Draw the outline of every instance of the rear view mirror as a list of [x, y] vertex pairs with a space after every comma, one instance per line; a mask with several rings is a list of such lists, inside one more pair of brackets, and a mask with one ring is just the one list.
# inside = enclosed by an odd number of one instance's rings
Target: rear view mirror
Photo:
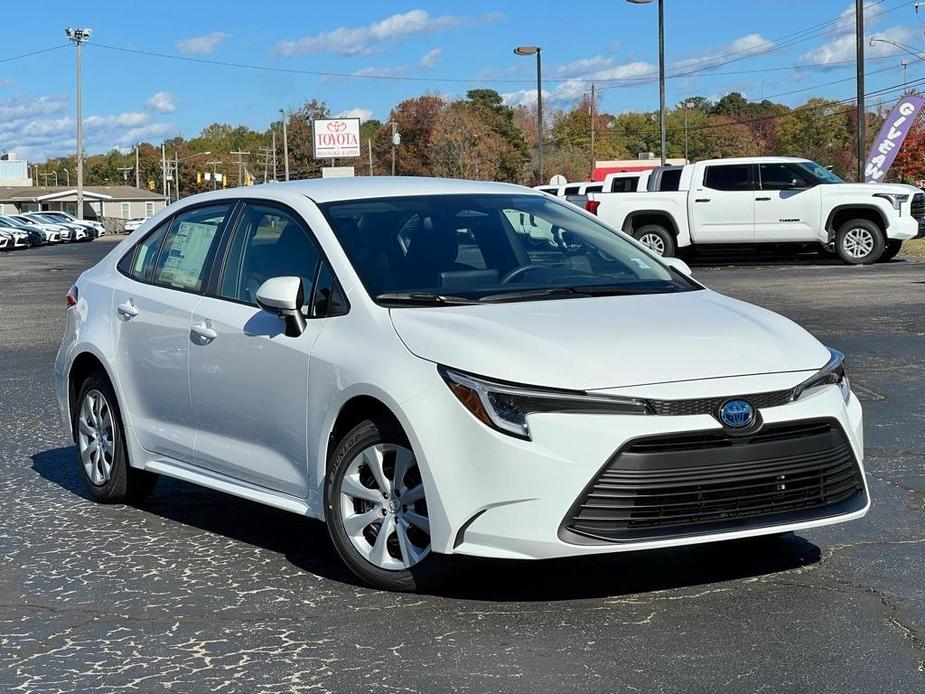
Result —
[[692, 276], [692, 270], [687, 263], [679, 258], [673, 257], [663, 257], [662, 259], [665, 264], [688, 277]]
[[285, 334], [290, 337], [298, 337], [304, 332], [306, 325], [305, 317], [301, 314], [301, 307], [304, 302], [304, 290], [302, 280], [298, 277], [289, 276], [269, 278], [257, 289], [256, 301], [263, 310], [278, 315], [284, 319], [286, 327]]

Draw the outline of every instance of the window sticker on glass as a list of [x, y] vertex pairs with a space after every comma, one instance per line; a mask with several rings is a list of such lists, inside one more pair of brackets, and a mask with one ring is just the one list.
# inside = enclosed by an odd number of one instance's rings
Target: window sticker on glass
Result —
[[181, 222], [177, 229], [169, 249], [168, 256], [159, 275], [159, 280], [163, 283], [182, 288], [198, 288], [201, 273], [207, 255], [218, 227], [217, 225], [191, 222]]

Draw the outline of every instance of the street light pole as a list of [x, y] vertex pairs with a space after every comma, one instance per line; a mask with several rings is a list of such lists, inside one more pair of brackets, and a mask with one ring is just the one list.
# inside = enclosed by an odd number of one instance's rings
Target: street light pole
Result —
[[140, 176], [139, 155], [139, 151], [140, 143], [135, 144], [135, 187], [140, 189]]
[[865, 133], [866, 127], [864, 55], [864, 0], [855, 0], [856, 18], [856, 63], [857, 77], [856, 81], [857, 91], [857, 182], [863, 182], [865, 178], [864, 172], [865, 164]]
[[[664, 35], [664, 0], [658, 0], [658, 37], [659, 59], [659, 116], [661, 160], [661, 166], [666, 165], [667, 158], [665, 92], [665, 83], [666, 79], [665, 70]], [[649, 4], [653, 0], [626, 0], [633, 4]]]
[[284, 175], [285, 181], [290, 181], [288, 147], [287, 124], [284, 109], [279, 110], [281, 116], [283, 137], [284, 159]]
[[521, 56], [536, 55], [537, 83], [537, 153], [538, 173], [539, 183], [544, 183], [543, 143], [542, 84], [541, 55], [541, 47], [537, 46], [521, 46], [514, 49], [514, 53]]
[[76, 71], [77, 153], [77, 213], [78, 219], [84, 219], [83, 204], [83, 139], [82, 116], [82, 88], [81, 65], [81, 45], [90, 39], [92, 32], [90, 28], [77, 28], [67, 27], [66, 32], [67, 38], [76, 45]]

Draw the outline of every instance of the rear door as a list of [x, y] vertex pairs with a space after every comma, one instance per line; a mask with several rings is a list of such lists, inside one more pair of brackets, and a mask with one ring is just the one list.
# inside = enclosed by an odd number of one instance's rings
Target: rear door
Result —
[[120, 261], [119, 270], [124, 276], [115, 288], [112, 307], [117, 370], [123, 389], [127, 413], [142, 447], [151, 452], [186, 461], [191, 459], [194, 446], [194, 429], [189, 391], [188, 364], [192, 310], [199, 301], [223, 224], [231, 208], [231, 204], [220, 204], [186, 210], [161, 224]]
[[754, 165], [745, 163], [741, 164], [712, 164], [705, 167], [702, 184], [689, 192], [689, 212], [694, 240], [698, 243], [752, 243], [755, 237]]
[[755, 192], [755, 241], [797, 242], [817, 240], [816, 231], [820, 226], [821, 204], [818, 187], [812, 186], [803, 170], [788, 162], [775, 163], [761, 163], [758, 167], [758, 188]]
[[[221, 274], [193, 314], [191, 348], [189, 362], [193, 419], [197, 430], [195, 460], [198, 466], [247, 482], [303, 498], [308, 494], [307, 465], [308, 376], [310, 351], [324, 324], [312, 294], [322, 256], [310, 230], [298, 214], [287, 208], [263, 201], [244, 204], [227, 245]], [[265, 279], [295, 275], [303, 280], [305, 303], [302, 310], [307, 319], [307, 329], [298, 337], [285, 336], [283, 319], [257, 307], [256, 292]]]

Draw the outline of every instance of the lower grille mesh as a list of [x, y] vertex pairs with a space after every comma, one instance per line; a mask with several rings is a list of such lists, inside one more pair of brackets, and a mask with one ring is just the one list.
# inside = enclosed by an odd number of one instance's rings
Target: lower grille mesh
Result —
[[753, 435], [741, 437], [720, 433], [652, 437], [633, 441], [615, 454], [573, 507], [562, 528], [584, 536], [613, 541], [717, 531], [732, 526], [767, 524], [769, 519], [796, 514], [799, 518], [825, 516], [844, 505], [864, 505], [863, 480], [848, 440], [836, 422], [818, 421], [767, 426]]

